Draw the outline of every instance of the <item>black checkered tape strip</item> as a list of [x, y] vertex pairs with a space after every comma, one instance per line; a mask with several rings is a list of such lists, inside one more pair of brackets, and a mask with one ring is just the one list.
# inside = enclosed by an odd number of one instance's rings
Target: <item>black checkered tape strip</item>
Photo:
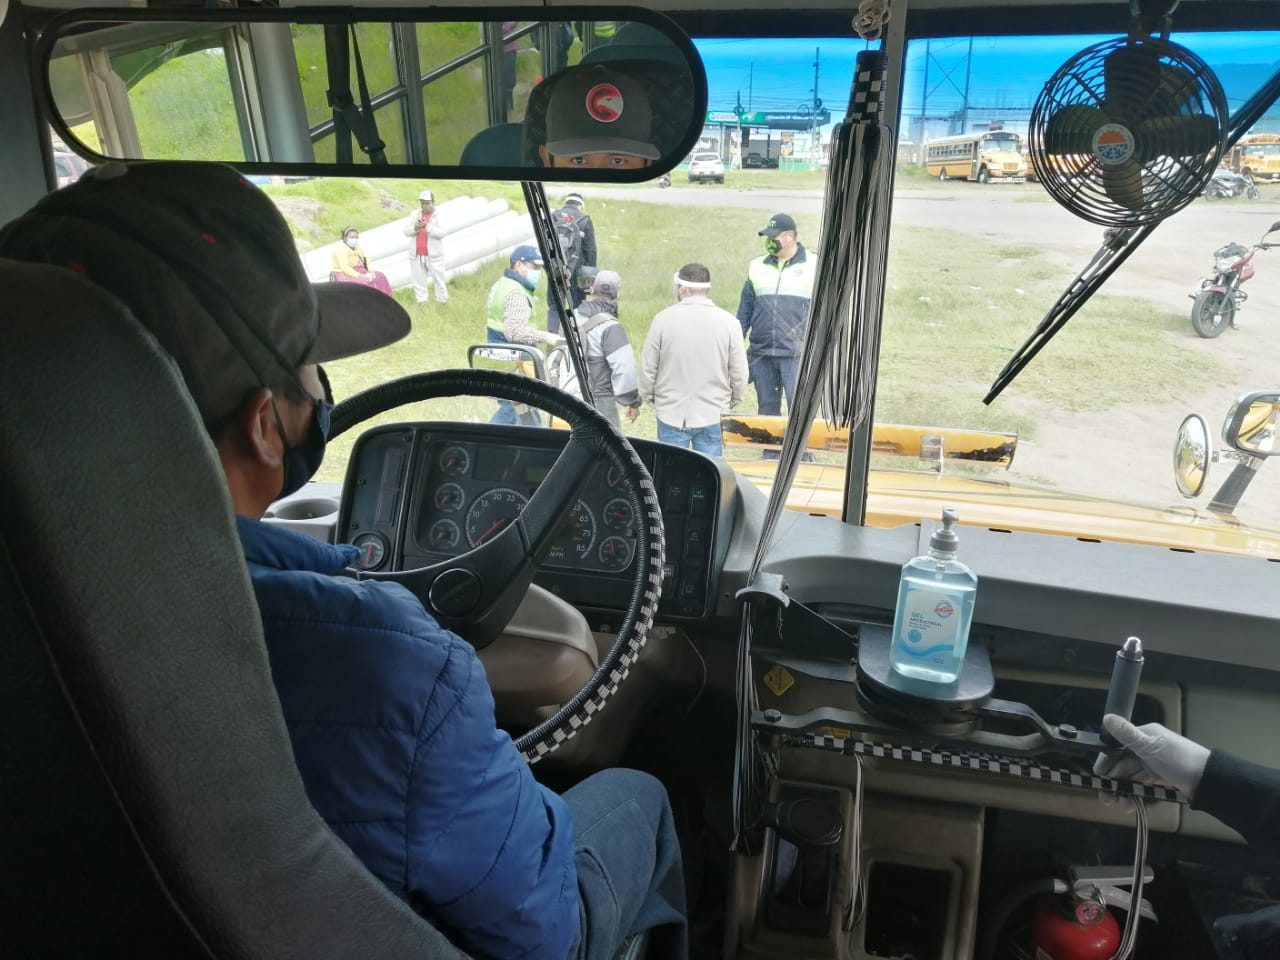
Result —
[[871, 123], [878, 122], [881, 112], [886, 73], [884, 56], [877, 51], [865, 51], [858, 55], [855, 70], [855, 77], [850, 101], [849, 120], [854, 123]]
[[1014, 758], [952, 750], [905, 747], [818, 734], [804, 734], [783, 739], [786, 746], [813, 748], [889, 760], [895, 760], [965, 771], [998, 775], [1062, 786], [1132, 795], [1148, 800], [1161, 800], [1184, 803], [1186, 799], [1172, 788], [1142, 784], [1047, 766], [1026, 758]]

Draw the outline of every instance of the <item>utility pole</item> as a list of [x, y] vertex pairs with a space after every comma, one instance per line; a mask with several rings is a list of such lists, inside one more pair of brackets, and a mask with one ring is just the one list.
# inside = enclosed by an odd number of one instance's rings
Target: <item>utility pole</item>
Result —
[[810, 170], [816, 170], [818, 146], [817, 142], [819, 126], [818, 121], [818, 111], [821, 106], [821, 101], [818, 95], [820, 52], [820, 48], [815, 48], [814, 75], [814, 86], [812, 92], [812, 107], [809, 150]]
[[747, 111], [752, 111], [752, 100], [753, 78], [754, 63], [752, 62], [749, 66], [749, 85], [748, 98]]

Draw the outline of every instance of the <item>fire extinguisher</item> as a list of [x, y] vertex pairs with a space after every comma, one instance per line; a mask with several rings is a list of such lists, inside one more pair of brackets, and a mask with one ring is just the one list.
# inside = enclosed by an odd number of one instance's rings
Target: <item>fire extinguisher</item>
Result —
[[1105, 903], [1090, 896], [1076, 897], [1074, 893], [1070, 896], [1043, 896], [1036, 904], [1031, 933], [1031, 955], [1037, 960], [1110, 960], [1118, 950], [1121, 938], [1120, 926]]
[[[1125, 888], [1132, 880], [1132, 867], [1072, 867], [1067, 870], [1069, 880], [1044, 878], [1011, 890], [994, 910], [976, 955], [981, 960], [994, 960], [997, 956], [997, 945], [1014, 931], [1005, 930], [1018, 908], [1033, 899], [1035, 905], [1029, 932], [1024, 925], [1019, 941], [1008, 945], [1011, 955], [1036, 960], [1111, 960], [1120, 949], [1123, 938], [1120, 924], [1112, 909], [1131, 910], [1131, 896]], [[1155, 920], [1154, 912], [1145, 899], [1139, 903], [1140, 916]], [[1143, 882], [1151, 880], [1151, 871], [1147, 868]]]

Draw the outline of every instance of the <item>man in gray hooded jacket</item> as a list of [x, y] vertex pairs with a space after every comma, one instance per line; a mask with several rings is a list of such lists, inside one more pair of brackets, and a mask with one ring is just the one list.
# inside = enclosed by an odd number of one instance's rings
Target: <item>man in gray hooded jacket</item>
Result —
[[638, 390], [635, 356], [625, 329], [618, 320], [618, 303], [621, 287], [620, 274], [610, 270], [599, 270], [596, 274], [589, 297], [574, 311], [588, 364], [592, 397], [595, 407], [621, 432], [621, 423], [618, 406], [626, 406], [628, 420], [633, 422], [639, 414], [641, 403]]

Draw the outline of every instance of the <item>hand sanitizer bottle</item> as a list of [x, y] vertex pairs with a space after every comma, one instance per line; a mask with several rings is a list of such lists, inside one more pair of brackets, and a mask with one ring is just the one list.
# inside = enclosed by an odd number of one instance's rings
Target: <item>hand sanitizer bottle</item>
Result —
[[953, 528], [959, 516], [953, 507], [945, 507], [942, 514], [942, 526], [931, 535], [929, 554], [913, 558], [903, 566], [895, 611], [890, 657], [892, 669], [906, 677], [948, 685], [958, 678], [962, 670], [976, 596], [977, 576], [956, 558], [959, 538]]

